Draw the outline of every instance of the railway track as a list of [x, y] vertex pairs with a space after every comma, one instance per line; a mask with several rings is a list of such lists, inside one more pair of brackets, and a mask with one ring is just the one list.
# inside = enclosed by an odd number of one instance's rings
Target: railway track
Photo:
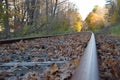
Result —
[[76, 73], [73, 75], [72, 80], [99, 80], [98, 71], [98, 64], [97, 59], [96, 44], [94, 34], [92, 33], [91, 37], [86, 48], [84, 52], [84, 54], [81, 59], [81, 61], [77, 69], [76, 68]]
[[[64, 35], [46, 36], [42, 37], [22, 38], [17, 39], [1, 40], [0, 43], [3, 46], [0, 46], [0, 47], [5, 46], [2, 48], [0, 48], [0, 55], [1, 53], [3, 55], [2, 60], [4, 57], [8, 59], [3, 60], [5, 61], [0, 60], [0, 79], [11, 80], [17, 80], [21, 79], [28, 80], [31, 78], [33, 79], [31, 80], [106, 80], [106, 79], [99, 77], [100, 70], [99, 69], [97, 57], [98, 55], [97, 56], [96, 43], [95, 38], [93, 33], [87, 32], [82, 32], [80, 33], [68, 34]], [[16, 53], [14, 53], [14, 56], [10, 57], [8, 57], [12, 55], [9, 55], [11, 51], [10, 49], [12, 49], [16, 51]], [[8, 56], [6, 57], [2, 52], [6, 51]], [[24, 54], [19, 54], [20, 50]], [[7, 51], [5, 50], [1, 51], [3, 49], [7, 49]], [[3, 75], [1, 74], [5, 72], [5, 74]], [[9, 48], [11, 47], [16, 47], [14, 48]], [[11, 60], [10, 58], [14, 57]], [[35, 42], [34, 44], [32, 43]], [[28, 46], [23, 46], [26, 45]], [[31, 49], [33, 50], [28, 50]], [[16, 59], [14, 59], [15, 58], [16, 56]], [[17, 47], [16, 45], [17, 43]], [[19, 44], [19, 48], [18, 46]], [[33, 53], [34, 51], [34, 55]], [[12, 72], [12, 76], [11, 74]]]

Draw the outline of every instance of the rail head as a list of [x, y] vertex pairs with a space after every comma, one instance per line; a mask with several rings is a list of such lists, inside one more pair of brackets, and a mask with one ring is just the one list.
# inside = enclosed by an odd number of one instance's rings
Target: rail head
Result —
[[97, 55], [96, 48], [96, 44], [94, 36], [94, 35], [92, 32], [91, 39], [89, 41], [84, 53], [84, 54], [81, 59], [80, 62], [80, 63], [77, 69], [76, 70], [74, 75], [73, 76], [71, 80], [99, 80], [98, 71], [98, 66]]
[[47, 38], [59, 36], [62, 36], [76, 34], [86, 34], [91, 32], [75, 32], [73, 33], [69, 33], [63, 34], [49, 35], [37, 36], [33, 37], [35, 36], [31, 37], [22, 37], [18, 38], [4, 39], [0, 39], [0, 44], [7, 44], [21, 41], [22, 40], [31, 40], [41, 38]]

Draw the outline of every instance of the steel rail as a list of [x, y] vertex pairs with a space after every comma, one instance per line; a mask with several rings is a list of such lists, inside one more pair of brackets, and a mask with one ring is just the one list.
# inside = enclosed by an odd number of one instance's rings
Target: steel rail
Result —
[[84, 53], [85, 54], [81, 57], [80, 64], [79, 63], [78, 67], [75, 71], [74, 75], [73, 75], [71, 80], [99, 80], [98, 72], [98, 68], [97, 55], [96, 48], [96, 44], [94, 36], [94, 35], [92, 32], [91, 39], [89, 41]]
[[46, 65], [50, 65], [55, 63], [56, 64], [63, 64], [70, 61], [47, 61], [45, 62], [14, 62], [4, 63], [0, 63], [0, 67], [12, 67], [16, 65], [19, 66], [35, 66], [38, 65], [36, 66]]
[[46, 35], [33, 37], [22, 37], [18, 38], [6, 39], [0, 39], [0, 44], [4, 44], [17, 42], [21, 40], [31, 40], [41, 38], [47, 38], [59, 36], [62, 36], [76, 34], [82, 34], [80, 33], [84, 34], [91, 33], [89, 32], [76, 32], [74, 33], [70, 33], [62, 34], [50, 35]]

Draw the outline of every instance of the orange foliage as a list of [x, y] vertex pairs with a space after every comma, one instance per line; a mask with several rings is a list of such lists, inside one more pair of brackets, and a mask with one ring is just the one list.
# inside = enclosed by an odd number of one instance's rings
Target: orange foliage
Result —
[[102, 28], [104, 25], [104, 18], [103, 17], [98, 15], [98, 14], [91, 12], [86, 19], [86, 21], [89, 26], [89, 28], [93, 30], [96, 29]]

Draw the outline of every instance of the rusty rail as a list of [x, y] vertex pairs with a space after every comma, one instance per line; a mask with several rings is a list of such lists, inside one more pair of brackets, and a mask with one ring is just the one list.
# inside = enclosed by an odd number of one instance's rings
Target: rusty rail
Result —
[[90, 41], [89, 40], [88, 45], [85, 50], [84, 54], [81, 59], [80, 62], [79, 66], [78, 67], [75, 72], [75, 73], [72, 78], [71, 80], [99, 80], [98, 73], [98, 65], [97, 58], [96, 45], [95, 41], [94, 34], [92, 33]]
[[46, 35], [33, 37], [22, 37], [18, 38], [6, 39], [0, 39], [0, 44], [4, 44], [17, 42], [21, 40], [31, 40], [41, 38], [46, 38], [58, 36], [62, 36], [67, 35], [76, 34], [85, 33], [83, 34], [89, 33], [91, 32], [73, 32], [75, 33], [70, 33], [62, 34], [50, 35]]

